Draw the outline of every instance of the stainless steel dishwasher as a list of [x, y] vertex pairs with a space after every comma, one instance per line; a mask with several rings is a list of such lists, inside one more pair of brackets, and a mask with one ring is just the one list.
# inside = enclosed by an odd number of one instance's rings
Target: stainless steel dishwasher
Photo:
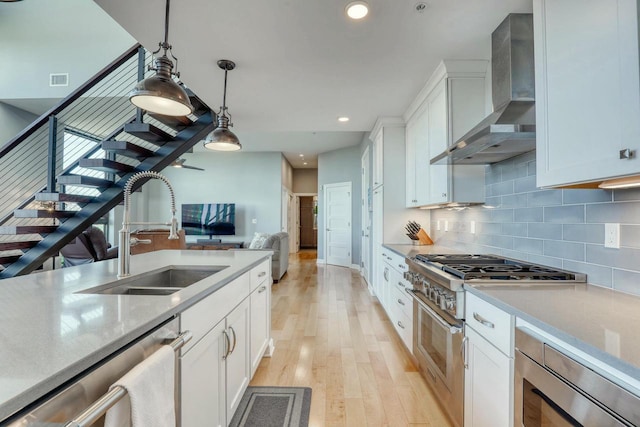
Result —
[[[177, 318], [166, 322], [121, 350], [110, 356], [88, 371], [73, 379], [8, 419], [0, 422], [3, 427], [22, 427], [50, 425], [63, 426], [88, 426], [101, 427], [104, 423], [104, 413], [120, 399], [126, 395], [125, 389], [117, 388], [109, 392], [109, 387], [131, 369], [165, 344], [171, 344], [176, 350], [190, 338], [190, 333], [186, 332], [178, 336], [179, 325]], [[176, 408], [179, 396], [176, 392]], [[176, 380], [176, 391], [180, 384]]]

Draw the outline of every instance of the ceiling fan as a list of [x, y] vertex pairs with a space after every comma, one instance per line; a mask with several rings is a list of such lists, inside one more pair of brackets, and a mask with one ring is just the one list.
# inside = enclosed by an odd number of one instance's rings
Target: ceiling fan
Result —
[[204, 171], [205, 169], [197, 167], [186, 165], [185, 166], [186, 159], [182, 158], [179, 158], [172, 162], [170, 166], [178, 168], [192, 169], [195, 170]]

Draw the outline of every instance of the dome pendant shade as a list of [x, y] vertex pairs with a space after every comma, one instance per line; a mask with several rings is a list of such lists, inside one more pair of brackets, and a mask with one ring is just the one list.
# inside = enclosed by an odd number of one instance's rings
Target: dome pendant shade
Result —
[[[139, 81], [129, 95], [129, 100], [135, 106], [149, 112], [169, 116], [186, 116], [193, 113], [195, 109], [191, 103], [185, 89], [173, 80], [172, 74], [179, 78], [179, 73], [173, 71], [174, 63], [167, 55], [168, 52], [176, 62], [176, 68], [178, 59], [173, 55], [171, 46], [168, 41], [170, 4], [170, 0], [166, 0], [165, 25], [164, 41], [159, 44], [159, 48], [154, 52], [154, 66], [148, 69], [157, 71], [155, 76]], [[155, 56], [163, 48], [164, 54], [156, 59]]]
[[236, 135], [228, 129], [229, 118], [225, 116], [218, 116], [218, 127], [208, 134], [203, 144], [205, 148], [218, 151], [236, 151], [241, 149], [242, 147]]

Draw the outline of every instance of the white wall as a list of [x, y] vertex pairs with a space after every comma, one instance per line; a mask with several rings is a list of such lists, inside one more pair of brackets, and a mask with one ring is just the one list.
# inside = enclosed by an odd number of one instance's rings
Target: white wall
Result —
[[281, 169], [282, 177], [281, 175], [282, 186], [289, 190], [291, 193], [293, 190], [293, 169], [291, 165], [285, 157], [281, 154], [281, 159], [282, 165]]
[[318, 190], [318, 169], [293, 169], [293, 193], [316, 193]]
[[324, 224], [325, 220], [324, 215], [324, 194], [322, 186], [326, 184], [345, 182], [352, 182], [352, 264], [360, 265], [361, 227], [361, 180], [360, 167], [361, 155], [360, 146], [355, 146], [320, 154], [318, 157], [318, 259], [325, 259], [324, 248]]
[[[231, 153], [198, 152], [184, 156], [188, 165], [204, 168], [204, 171], [168, 167], [161, 172], [170, 180], [175, 191], [177, 208], [179, 217], [181, 204], [190, 203], [236, 203], [236, 236], [230, 236], [224, 240], [249, 242], [255, 232], [263, 232], [272, 233], [280, 231], [282, 156], [277, 152], [245, 152]], [[148, 204], [148, 218], [152, 221], [167, 221], [170, 217], [170, 202], [168, 189], [161, 181], [153, 180], [143, 186], [143, 194]], [[195, 241], [197, 236], [188, 236], [187, 241]], [[251, 222], [254, 218], [258, 221], [255, 225]]]
[[[94, 2], [85, 0], [57, 0], [55, 1], [28, 1], [13, 3], [0, 3], [0, 55], [3, 59], [0, 63], [0, 99], [49, 98], [63, 98], [134, 44], [136, 40], [132, 37]], [[49, 73], [69, 73], [70, 87], [49, 87]], [[159, 39], [162, 34], [159, 27]]]
[[0, 127], [0, 145], [3, 145], [15, 137], [20, 132], [39, 117], [33, 114], [1, 102], [0, 103], [0, 123], [2, 124]]

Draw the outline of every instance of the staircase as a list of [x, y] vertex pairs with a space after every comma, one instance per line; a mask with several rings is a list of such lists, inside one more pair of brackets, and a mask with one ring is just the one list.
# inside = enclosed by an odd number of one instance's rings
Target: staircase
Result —
[[[126, 95], [138, 80], [145, 77], [145, 65], [151, 60], [140, 45], [133, 47], [64, 100], [43, 115], [14, 139], [0, 148], [0, 170], [4, 171], [0, 189], [4, 199], [0, 206], [0, 279], [29, 273], [38, 268], [85, 229], [97, 222], [123, 200], [124, 187], [129, 178], [139, 171], [160, 171], [187, 152], [215, 128], [215, 118], [209, 107], [194, 94], [187, 90], [195, 110], [189, 117], [170, 117], [142, 112], [130, 104]], [[142, 186], [147, 180], [139, 180], [134, 185], [134, 190]]]

